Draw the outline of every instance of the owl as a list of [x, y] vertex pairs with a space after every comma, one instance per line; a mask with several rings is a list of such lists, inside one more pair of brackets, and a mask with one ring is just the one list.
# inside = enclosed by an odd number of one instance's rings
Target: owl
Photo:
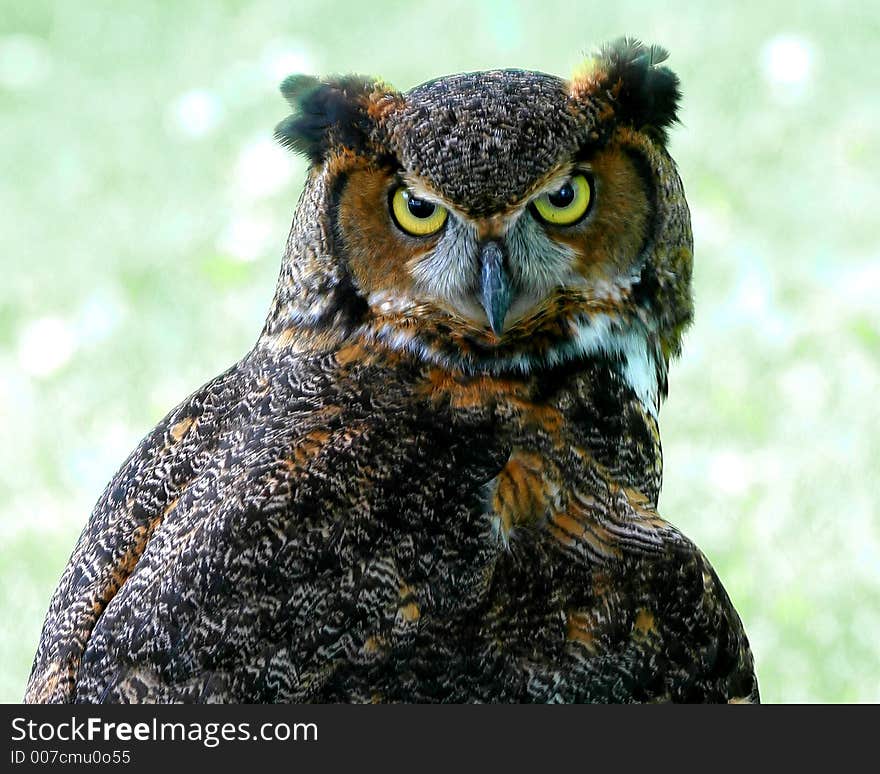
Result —
[[98, 500], [50, 603], [26, 694], [29, 702], [755, 702], [759, 697], [752, 656], [739, 616], [704, 554], [657, 511], [662, 471], [658, 411], [667, 391], [667, 369], [692, 318], [692, 234], [682, 183], [665, 146], [681, 94], [663, 50], [626, 39], [602, 47], [570, 80], [520, 69], [477, 72], [439, 78], [402, 93], [374, 79], [289, 77], [281, 87], [294, 112], [275, 132], [283, 144], [309, 158], [310, 169], [288, 238], [277, 288], [263, 331], [251, 353], [175, 407], [131, 454]]

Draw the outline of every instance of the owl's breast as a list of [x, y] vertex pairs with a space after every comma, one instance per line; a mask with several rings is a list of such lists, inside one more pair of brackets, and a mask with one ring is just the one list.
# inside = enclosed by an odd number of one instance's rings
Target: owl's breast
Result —
[[[437, 370], [428, 374], [423, 388], [442, 423], [466, 434], [469, 424], [491, 427], [491, 442], [506, 451], [504, 465], [483, 487], [479, 508], [491, 527], [478, 535], [487, 547], [478, 572], [470, 576], [471, 605], [437, 616], [430, 604], [420, 608], [420, 634], [433, 650], [442, 649], [446, 666], [433, 679], [452, 681], [444, 685], [449, 697], [461, 699], [470, 692], [481, 691], [483, 700], [550, 698], [562, 690], [552, 675], [571, 672], [575, 665], [625, 647], [634, 634], [654, 627], [649, 603], [650, 585], [641, 581], [680, 538], [655, 512], [662, 466], [656, 419], [641, 406], [624, 382], [606, 367], [596, 366], [581, 370], [553, 372], [538, 380], [454, 375]], [[438, 661], [424, 660], [421, 676], [427, 678]], [[423, 588], [428, 598], [435, 598], [430, 577]]]

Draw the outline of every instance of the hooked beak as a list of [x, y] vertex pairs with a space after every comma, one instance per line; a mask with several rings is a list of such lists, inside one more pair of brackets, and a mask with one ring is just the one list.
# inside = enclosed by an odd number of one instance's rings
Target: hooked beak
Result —
[[491, 327], [496, 336], [500, 336], [503, 331], [504, 321], [510, 305], [510, 283], [504, 265], [504, 253], [497, 242], [489, 241], [482, 246], [480, 253], [480, 300], [485, 310]]

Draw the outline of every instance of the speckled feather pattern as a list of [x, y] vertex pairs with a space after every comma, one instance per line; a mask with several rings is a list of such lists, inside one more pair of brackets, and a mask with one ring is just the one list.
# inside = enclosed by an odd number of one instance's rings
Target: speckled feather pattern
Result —
[[[433, 81], [413, 89], [402, 109], [391, 112], [380, 126], [382, 143], [392, 148], [404, 168], [422, 176], [450, 200], [462, 203], [466, 211], [475, 214], [488, 214], [502, 209], [522, 197], [531, 185], [558, 162], [560, 154], [573, 153], [591, 138], [590, 105], [580, 105], [569, 97], [565, 81], [524, 71], [500, 70], [458, 75]], [[473, 125], [488, 126], [486, 131], [474, 133]]]
[[[658, 429], [619, 380], [606, 380], [607, 364], [546, 374], [544, 379], [476, 379], [402, 361], [389, 364], [364, 352], [322, 356], [271, 356], [259, 351], [176, 409], [142, 445], [109, 486], [63, 577], [53, 608], [55, 628], [77, 634], [63, 644], [50, 638], [39, 654], [31, 699], [90, 701], [543, 701], [721, 699], [753, 693], [750, 662], [739, 623], [705, 558], [653, 510], [660, 481]], [[536, 518], [507, 527], [494, 525], [488, 508], [504, 467], [525, 453], [535, 455], [556, 492], [540, 492]], [[131, 564], [131, 575], [114, 580], [111, 570]]]
[[358, 97], [374, 127], [363, 148], [334, 147], [331, 127], [297, 208], [274, 301], [262, 336], [250, 354], [176, 407], [139, 445], [98, 500], [52, 598], [25, 698], [33, 702], [430, 702], [757, 701], [758, 691], [749, 646], [737, 613], [703, 553], [656, 512], [663, 468], [657, 419], [626, 380], [622, 359], [602, 351], [548, 359], [547, 353], [570, 334], [573, 319], [588, 326], [596, 309], [562, 295], [543, 309], [511, 346], [531, 358], [533, 369], [489, 368], [484, 337], [426, 309], [417, 319], [395, 320], [369, 307], [336, 249], [331, 217], [335, 182], [353, 155], [395, 156], [403, 167], [477, 215], [510, 206], [562, 158], [613, 141], [638, 153], [653, 191], [654, 226], [637, 282], [614, 311], [619, 325], [635, 325], [650, 339], [660, 380], [690, 318], [690, 223], [679, 179], [658, 135], [613, 121], [615, 83], [594, 74], [586, 85], [517, 70], [443, 78], [400, 96], [382, 87]]

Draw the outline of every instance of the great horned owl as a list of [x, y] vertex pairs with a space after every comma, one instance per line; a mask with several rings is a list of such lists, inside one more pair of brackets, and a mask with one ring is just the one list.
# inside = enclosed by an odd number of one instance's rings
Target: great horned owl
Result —
[[604, 48], [570, 81], [536, 72], [505, 70], [453, 75], [399, 93], [379, 81], [355, 77], [324, 81], [292, 76], [281, 87], [296, 112], [276, 130], [282, 143], [309, 156], [311, 169], [294, 218], [271, 311], [255, 349], [172, 411], [140, 444], [102, 494], [51, 601], [26, 695], [28, 702], [168, 702], [396, 702], [756, 701], [759, 693], [741, 620], [704, 555], [656, 511], [662, 475], [657, 413], [666, 392], [667, 367], [691, 318], [692, 235], [682, 184], [666, 148], [666, 130], [675, 120], [680, 89], [661, 49], [625, 39]]

